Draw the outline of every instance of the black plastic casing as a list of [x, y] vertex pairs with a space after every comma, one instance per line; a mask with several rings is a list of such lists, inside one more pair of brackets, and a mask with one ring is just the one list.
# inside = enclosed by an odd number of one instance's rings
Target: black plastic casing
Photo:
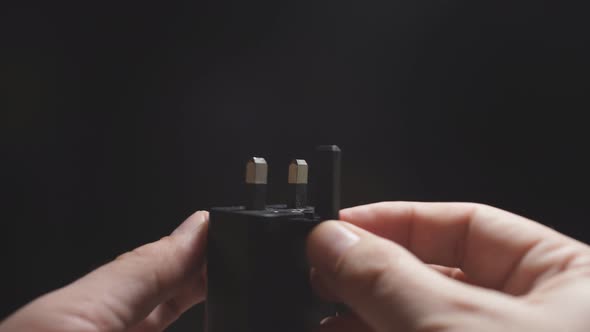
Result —
[[335, 315], [334, 305], [323, 303], [314, 293], [310, 284], [310, 271], [306, 260], [305, 247], [307, 235], [321, 220], [313, 214], [313, 208], [299, 209], [290, 209], [274, 206], [261, 210], [249, 211], [241, 207], [215, 208], [211, 210], [208, 235], [207, 272], [206, 332], [304, 332], [313, 331], [323, 317]]
[[266, 183], [245, 184], [245, 205], [249, 208], [239, 207], [213, 208], [210, 213], [210, 221], [208, 235], [207, 258], [206, 332], [313, 332], [323, 318], [348, 311], [344, 306], [322, 302], [314, 293], [310, 281], [310, 270], [306, 258], [306, 239], [313, 228], [323, 220], [338, 218], [340, 203], [340, 189], [341, 149], [334, 145], [323, 145], [316, 148], [310, 168], [313, 172], [311, 185], [314, 207], [298, 208], [307, 205], [307, 177], [300, 183], [289, 183], [289, 206], [266, 206]]

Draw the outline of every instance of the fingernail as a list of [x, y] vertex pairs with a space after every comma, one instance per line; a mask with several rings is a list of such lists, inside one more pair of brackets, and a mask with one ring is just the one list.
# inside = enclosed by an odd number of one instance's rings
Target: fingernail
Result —
[[207, 220], [208, 215], [208, 211], [197, 211], [177, 227], [171, 234], [174, 235], [178, 234], [187, 233], [191, 231], [195, 228], [202, 223]]
[[325, 268], [333, 267], [337, 260], [342, 256], [345, 251], [359, 241], [360, 237], [356, 234], [342, 225], [340, 221], [328, 221], [320, 226], [314, 233], [312, 237], [311, 250], [311, 258], [315, 262], [314, 266], [318, 267], [322, 266]]

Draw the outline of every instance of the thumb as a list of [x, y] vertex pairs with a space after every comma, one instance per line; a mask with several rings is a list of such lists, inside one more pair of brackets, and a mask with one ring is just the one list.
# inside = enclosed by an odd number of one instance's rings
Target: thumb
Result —
[[476, 290], [445, 277], [429, 268], [404, 248], [388, 240], [375, 235], [345, 222], [329, 221], [321, 224], [314, 229], [308, 239], [307, 249], [310, 263], [315, 269], [322, 285], [339, 300], [349, 306], [356, 314], [376, 331], [411, 331], [427, 329], [431, 324], [440, 325], [435, 317], [443, 317], [458, 304], [473, 307], [470, 303]]

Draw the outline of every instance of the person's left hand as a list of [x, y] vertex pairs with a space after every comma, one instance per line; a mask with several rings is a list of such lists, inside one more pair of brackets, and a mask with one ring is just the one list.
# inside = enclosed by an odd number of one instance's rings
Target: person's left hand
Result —
[[45, 332], [78, 332], [161, 331], [193, 305], [203, 300], [205, 295], [204, 257], [208, 218], [208, 213], [203, 210], [192, 215], [170, 235], [158, 241], [143, 246], [122, 255], [112, 262], [101, 267], [69, 285], [38, 298], [15, 313], [0, 324], [0, 332], [40, 331]]

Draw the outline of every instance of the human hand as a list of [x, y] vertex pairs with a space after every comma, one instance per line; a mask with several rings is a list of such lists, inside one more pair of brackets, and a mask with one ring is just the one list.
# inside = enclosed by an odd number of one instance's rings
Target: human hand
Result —
[[103, 266], [65, 287], [38, 298], [15, 313], [0, 324], [0, 332], [28, 332], [32, 331], [51, 332], [78, 332], [161, 331], [189, 308], [204, 299], [205, 290], [204, 271], [204, 257], [208, 218], [208, 212], [200, 211], [190, 217], [174, 231], [171, 235], [122, 255], [112, 262]]
[[320, 224], [311, 234], [308, 241], [308, 255], [314, 270], [313, 284], [324, 297], [344, 303], [350, 307], [352, 313], [326, 320], [320, 327], [321, 332], [416, 331], [425, 332], [456, 331], [590, 331], [590, 247], [565, 236], [542, 225], [507, 212], [487, 206], [467, 203], [422, 203], [396, 202], [374, 204], [342, 210], [339, 217], [346, 222], [331, 221]]

